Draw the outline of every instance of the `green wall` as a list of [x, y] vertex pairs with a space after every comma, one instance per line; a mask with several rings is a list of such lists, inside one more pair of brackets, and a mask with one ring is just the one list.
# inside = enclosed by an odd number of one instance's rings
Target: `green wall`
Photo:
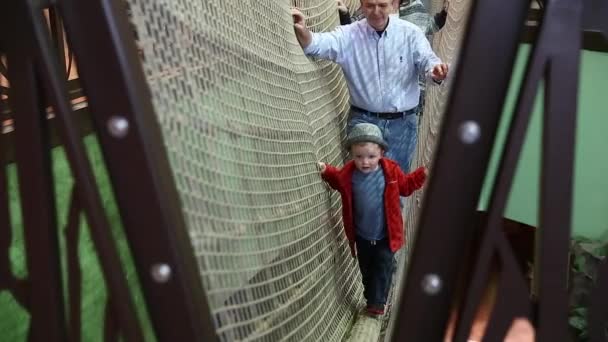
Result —
[[[581, 58], [581, 69], [578, 108], [578, 121], [576, 135], [573, 228], [574, 235], [581, 235], [591, 238], [608, 237], [608, 110], [606, 105], [608, 98], [608, 53], [583, 51]], [[538, 205], [541, 150], [542, 103], [543, 99], [542, 90], [539, 90], [533, 112], [531, 121], [504, 216], [513, 220], [536, 226]], [[505, 115], [502, 119], [497, 137], [501, 149], [506, 135], [506, 125], [512, 114], [517, 94], [519, 90], [527, 58], [531, 50], [529, 45], [522, 45], [519, 52], [505, 108]], [[485, 209], [499, 157], [495, 147], [480, 201], [480, 209]]]

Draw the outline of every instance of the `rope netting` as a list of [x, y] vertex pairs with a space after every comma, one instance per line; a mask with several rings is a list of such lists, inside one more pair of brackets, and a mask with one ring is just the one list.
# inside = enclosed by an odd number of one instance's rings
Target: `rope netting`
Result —
[[143, 55], [145, 71], [180, 195], [185, 216], [217, 332], [222, 340], [299, 340], [340, 341], [346, 333], [362, 294], [356, 262], [350, 255], [342, 230], [339, 197], [322, 183], [316, 165], [319, 160], [341, 164], [345, 156], [341, 148], [348, 106], [348, 92], [339, 67], [331, 62], [310, 60], [305, 57], [294, 35], [290, 6], [296, 6], [304, 12], [313, 31], [327, 31], [339, 24], [335, 0], [282, 1], [268, 0], [129, 0]]
[[[362, 300], [362, 291], [356, 262], [350, 256], [342, 229], [339, 196], [324, 186], [315, 164], [320, 160], [340, 165], [346, 156], [341, 148], [348, 108], [348, 92], [339, 67], [331, 62], [311, 60], [305, 57], [294, 35], [290, 7], [296, 6], [306, 15], [308, 26], [314, 31], [329, 31], [339, 24], [335, 0], [128, 0], [143, 53], [143, 64], [180, 195], [185, 216], [217, 332], [222, 340], [297, 341], [338, 341], [344, 338]], [[418, 164], [428, 164], [448, 85], [430, 90], [420, 137]], [[439, 36], [440, 56], [451, 62], [457, 37], [445, 33]], [[413, 237], [416, 205], [410, 205], [408, 231]], [[468, 1], [453, 1], [447, 29], [456, 22], [452, 10]], [[352, 11], [360, 5], [358, 0], [344, 1]], [[412, 199], [419, 203], [420, 195]]]

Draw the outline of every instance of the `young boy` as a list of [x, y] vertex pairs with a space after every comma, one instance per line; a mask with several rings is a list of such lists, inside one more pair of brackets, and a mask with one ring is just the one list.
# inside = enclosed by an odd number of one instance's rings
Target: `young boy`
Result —
[[400, 203], [400, 196], [408, 196], [423, 185], [426, 178], [426, 169], [422, 167], [409, 174], [405, 175], [396, 162], [382, 157], [388, 148], [377, 125], [361, 123], [354, 126], [346, 140], [345, 147], [349, 150], [353, 160], [347, 163], [340, 169], [320, 162], [319, 166], [322, 178], [334, 189], [341, 193], [344, 228], [350, 246], [352, 256], [358, 258], [367, 305], [366, 309], [369, 314], [378, 316], [383, 315], [388, 293], [391, 283], [394, 264], [394, 253], [400, 249], [404, 242], [403, 224]]

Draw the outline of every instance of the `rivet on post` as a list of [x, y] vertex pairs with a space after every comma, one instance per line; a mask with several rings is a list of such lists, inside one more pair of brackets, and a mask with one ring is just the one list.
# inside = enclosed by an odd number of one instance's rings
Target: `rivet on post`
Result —
[[466, 144], [471, 144], [476, 143], [479, 139], [481, 135], [481, 131], [480, 127], [478, 123], [474, 121], [466, 121], [460, 125], [459, 130], [459, 136], [461, 141]]
[[170, 266], [164, 263], [153, 264], [151, 271], [152, 278], [157, 282], [160, 283], [166, 283], [171, 277], [172, 271]]
[[423, 278], [422, 283], [422, 288], [425, 293], [429, 295], [434, 295], [440, 292], [442, 288], [442, 283], [441, 279], [438, 275], [434, 274], [428, 274]]
[[121, 116], [112, 116], [109, 120], [107, 124], [108, 130], [111, 136], [117, 138], [121, 138], [125, 137], [128, 133], [129, 129], [129, 123], [127, 119]]

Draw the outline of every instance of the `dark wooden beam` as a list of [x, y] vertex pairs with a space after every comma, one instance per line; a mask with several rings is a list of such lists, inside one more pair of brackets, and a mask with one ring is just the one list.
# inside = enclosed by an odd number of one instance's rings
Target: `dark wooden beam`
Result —
[[[6, 165], [14, 162], [14, 148], [15, 132], [11, 126], [8, 126], [8, 132], [2, 134], [0, 129], [0, 166]], [[94, 132], [91, 120], [90, 114], [87, 106], [74, 111], [74, 117], [77, 123], [81, 137], [84, 137]], [[58, 137], [56, 123], [56, 119], [53, 117], [49, 119], [49, 125], [51, 129], [51, 134], [50, 138], [52, 147], [63, 145], [63, 143]]]
[[[582, 43], [582, 47], [584, 50], [602, 52], [608, 52], [608, 41], [600, 31], [595, 31], [587, 30], [582, 32], [583, 37]], [[538, 27], [531, 25], [527, 25], [524, 30], [521, 40], [522, 43], [532, 44], [535, 40], [538, 33]]]

